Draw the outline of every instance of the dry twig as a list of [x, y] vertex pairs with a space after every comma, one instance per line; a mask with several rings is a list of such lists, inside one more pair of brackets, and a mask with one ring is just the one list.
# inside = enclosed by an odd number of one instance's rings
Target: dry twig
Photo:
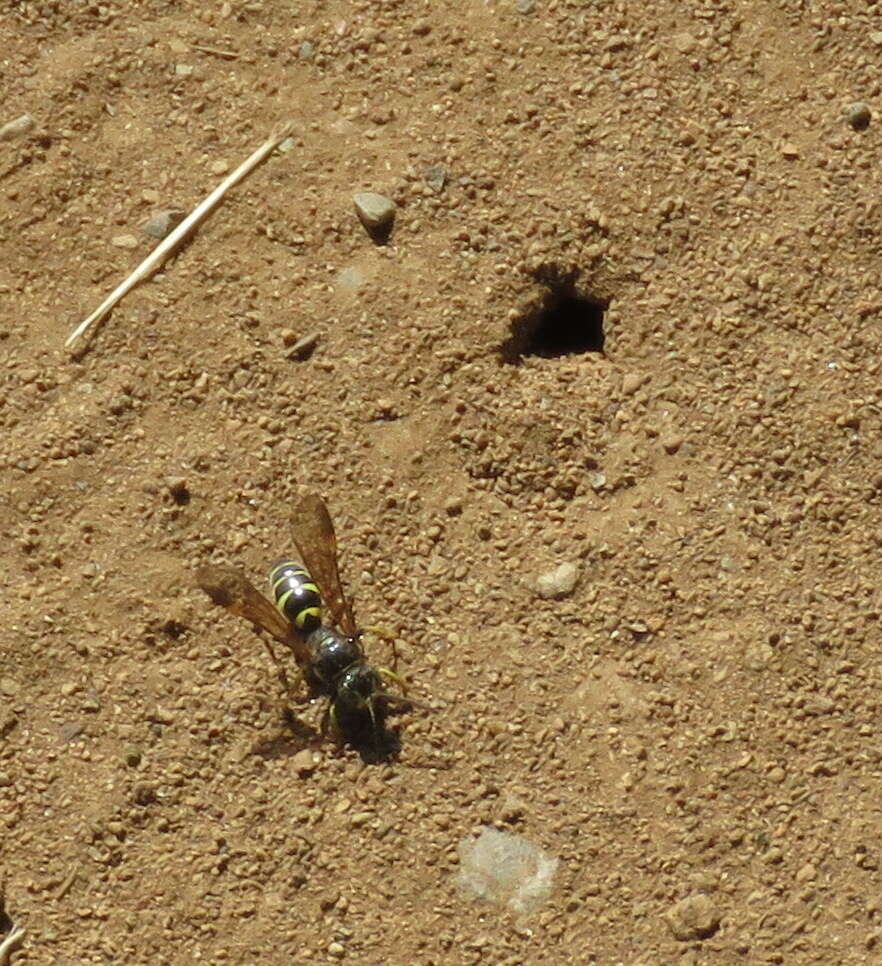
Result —
[[193, 44], [190, 44], [191, 49], [225, 59], [231, 60], [236, 59], [240, 56], [238, 52], [234, 51]]
[[4, 926], [9, 925], [9, 932], [0, 942], [0, 966], [7, 966], [13, 949], [21, 943], [25, 934], [24, 928], [16, 925], [7, 912], [5, 902], [5, 880], [0, 879], [0, 922]]
[[277, 127], [268, 139], [193, 210], [101, 304], [92, 314], [82, 321], [66, 340], [65, 348], [72, 349], [89, 328], [106, 317], [130, 290], [154, 273], [164, 261], [195, 229], [198, 225], [216, 206], [227, 192], [242, 180], [256, 167], [269, 156], [292, 131], [294, 125], [289, 122]]
[[0, 966], [7, 966], [13, 949], [19, 945], [23, 939], [25, 932], [24, 928], [13, 924], [11, 930], [5, 938], [0, 943]]

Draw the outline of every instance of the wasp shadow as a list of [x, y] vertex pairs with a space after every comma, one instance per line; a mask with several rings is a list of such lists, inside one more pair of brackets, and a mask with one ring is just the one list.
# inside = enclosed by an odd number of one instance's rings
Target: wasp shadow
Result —
[[298, 718], [291, 708], [285, 707], [282, 713], [282, 730], [272, 736], [258, 740], [252, 750], [266, 760], [280, 760], [289, 758], [306, 748], [318, 745], [321, 741], [321, 735], [319, 731]]

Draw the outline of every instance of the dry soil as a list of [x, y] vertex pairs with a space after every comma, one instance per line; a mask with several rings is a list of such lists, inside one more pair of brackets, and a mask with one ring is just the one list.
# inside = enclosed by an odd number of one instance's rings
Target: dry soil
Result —
[[[880, 699], [880, 122], [882, 5], [872, 0], [568, 0], [55, 3], [5, 0], [0, 15], [0, 124], [29, 113], [33, 128], [0, 143], [0, 581], [0, 844], [7, 916], [27, 930], [11, 961], [22, 964], [418, 964], [862, 964], [882, 959]], [[262, 587], [270, 561], [294, 550], [289, 505], [301, 484], [322, 492], [336, 519], [344, 580], [362, 623], [392, 628], [412, 694], [433, 708], [396, 709], [388, 723], [401, 748], [382, 761], [321, 736], [322, 702], [286, 697], [265, 647], [247, 624], [214, 607], [194, 584], [194, 568], [211, 561], [238, 564]], [[142, 227], [158, 210], [191, 208], [284, 120], [295, 135], [237, 189], [157, 276], [131, 293], [74, 358], [62, 348], [67, 335], [155, 244]], [[525, 838], [559, 860], [550, 898], [527, 917], [460, 892], [458, 844], [490, 825]], [[352, 194], [370, 189], [393, 199], [398, 213], [387, 244], [374, 243], [353, 213]], [[538, 596], [536, 580], [562, 563], [579, 565], [576, 587], [560, 600]], [[387, 661], [385, 641], [367, 638], [372, 660]]]

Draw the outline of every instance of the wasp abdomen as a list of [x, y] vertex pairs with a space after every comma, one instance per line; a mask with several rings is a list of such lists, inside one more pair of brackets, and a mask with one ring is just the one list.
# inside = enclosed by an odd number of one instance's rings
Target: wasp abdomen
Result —
[[321, 611], [322, 603], [319, 589], [306, 569], [299, 563], [289, 560], [281, 560], [273, 566], [270, 572], [270, 581], [275, 604], [297, 629], [305, 633], [310, 633], [321, 625]]

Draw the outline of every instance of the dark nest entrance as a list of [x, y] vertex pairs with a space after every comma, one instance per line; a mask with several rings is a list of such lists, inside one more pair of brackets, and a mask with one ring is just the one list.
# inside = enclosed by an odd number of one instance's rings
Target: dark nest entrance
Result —
[[508, 363], [517, 364], [527, 357], [557, 358], [578, 354], [603, 352], [605, 339], [604, 317], [608, 304], [606, 300], [577, 291], [572, 285], [551, 287], [540, 305], [513, 322], [511, 338], [502, 346], [502, 359]]

